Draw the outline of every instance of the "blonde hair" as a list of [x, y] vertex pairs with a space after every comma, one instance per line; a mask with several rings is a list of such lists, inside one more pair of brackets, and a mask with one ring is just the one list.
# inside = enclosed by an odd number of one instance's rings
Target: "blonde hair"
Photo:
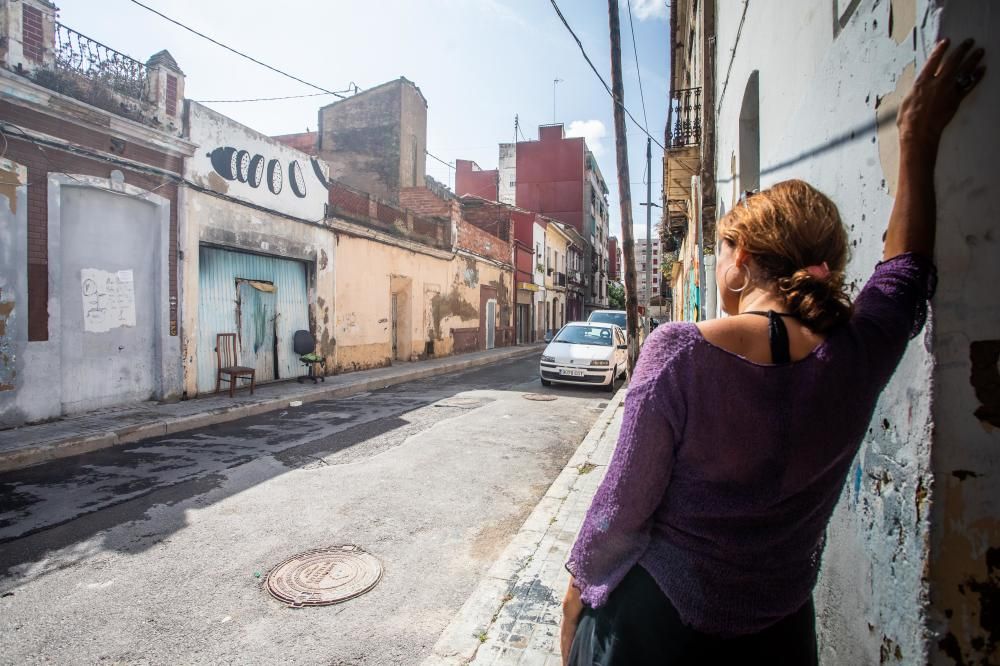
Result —
[[[835, 204], [825, 195], [804, 181], [788, 179], [742, 201], [719, 222], [719, 238], [750, 254], [759, 270], [759, 279], [774, 284], [791, 312], [813, 331], [824, 333], [848, 319], [851, 313], [851, 303], [845, 291], [843, 272], [848, 258], [848, 237]], [[825, 262], [830, 272], [824, 277], [820, 271], [810, 272], [807, 268], [821, 265]]]

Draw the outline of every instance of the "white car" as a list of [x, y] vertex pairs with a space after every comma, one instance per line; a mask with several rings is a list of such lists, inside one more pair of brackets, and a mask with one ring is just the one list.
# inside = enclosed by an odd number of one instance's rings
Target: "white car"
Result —
[[542, 385], [547, 386], [553, 383], [602, 385], [614, 392], [616, 381], [626, 369], [627, 347], [625, 336], [621, 328], [617, 325], [605, 323], [573, 322], [563, 327], [546, 348], [541, 358], [539, 371]]

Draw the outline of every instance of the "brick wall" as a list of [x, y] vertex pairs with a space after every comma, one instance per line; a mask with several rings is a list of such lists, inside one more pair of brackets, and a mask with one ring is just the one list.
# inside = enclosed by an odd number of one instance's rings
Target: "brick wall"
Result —
[[310, 132], [282, 135], [269, 137], [279, 142], [306, 153], [310, 155], [316, 155], [318, 151], [318, 141], [319, 133], [315, 132]]
[[22, 8], [22, 45], [24, 56], [29, 59], [39, 63], [43, 61], [44, 46], [43, 31], [43, 19], [42, 12], [36, 7], [25, 5]]
[[509, 243], [467, 222], [462, 218], [458, 222], [458, 236], [457, 243], [458, 247], [484, 257], [490, 258], [509, 265], [511, 261], [511, 247]]
[[354, 189], [332, 180], [328, 189], [328, 199], [330, 214], [365, 226], [372, 227], [389, 234], [441, 249], [451, 249], [450, 218], [445, 219], [423, 215], [415, 215], [414, 211], [394, 206], [369, 194]]
[[[28, 179], [27, 197], [28, 209], [27, 257], [28, 269], [28, 340], [33, 341], [49, 340], [48, 298], [48, 264], [51, 259], [48, 255], [48, 173], [67, 173], [107, 178], [112, 170], [122, 170], [126, 183], [148, 190], [156, 189], [156, 193], [170, 201], [169, 268], [169, 290], [170, 304], [169, 331], [171, 335], [177, 335], [177, 186], [167, 178], [145, 174], [111, 163], [47, 146], [40, 147], [13, 132], [8, 132], [6, 157], [27, 167]], [[34, 129], [57, 137], [68, 142], [105, 151], [110, 147], [111, 135], [90, 130], [0, 101], [0, 116], [25, 129]], [[124, 156], [159, 168], [180, 171], [182, 159], [126, 143]]]
[[410, 188], [401, 188], [399, 195], [400, 207], [411, 210], [415, 215], [428, 216], [450, 217], [450, 202], [436, 195], [429, 189], [425, 187], [414, 187]]
[[462, 217], [466, 222], [483, 230], [497, 237], [506, 242], [512, 239], [512, 209], [504, 205], [490, 202], [480, 202], [476, 200], [463, 200]]

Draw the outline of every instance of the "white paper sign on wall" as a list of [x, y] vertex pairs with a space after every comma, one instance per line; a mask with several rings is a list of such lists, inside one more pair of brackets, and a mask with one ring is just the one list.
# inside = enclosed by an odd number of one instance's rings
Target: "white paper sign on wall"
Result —
[[134, 278], [132, 270], [109, 272], [98, 269], [86, 268], [81, 270], [81, 282], [85, 331], [97, 333], [106, 332], [119, 327], [135, 327], [136, 321]]

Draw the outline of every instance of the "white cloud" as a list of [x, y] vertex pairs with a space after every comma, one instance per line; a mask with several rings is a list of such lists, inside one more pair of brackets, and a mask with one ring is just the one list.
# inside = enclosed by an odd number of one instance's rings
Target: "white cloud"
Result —
[[581, 137], [585, 138], [587, 145], [596, 157], [600, 157], [604, 151], [604, 147], [602, 141], [607, 134], [607, 130], [603, 122], [594, 118], [593, 120], [575, 120], [570, 123], [566, 133], [568, 137]]
[[640, 21], [651, 19], [668, 19], [668, 11], [667, 3], [663, 0], [633, 0], [632, 4], [635, 15]]

